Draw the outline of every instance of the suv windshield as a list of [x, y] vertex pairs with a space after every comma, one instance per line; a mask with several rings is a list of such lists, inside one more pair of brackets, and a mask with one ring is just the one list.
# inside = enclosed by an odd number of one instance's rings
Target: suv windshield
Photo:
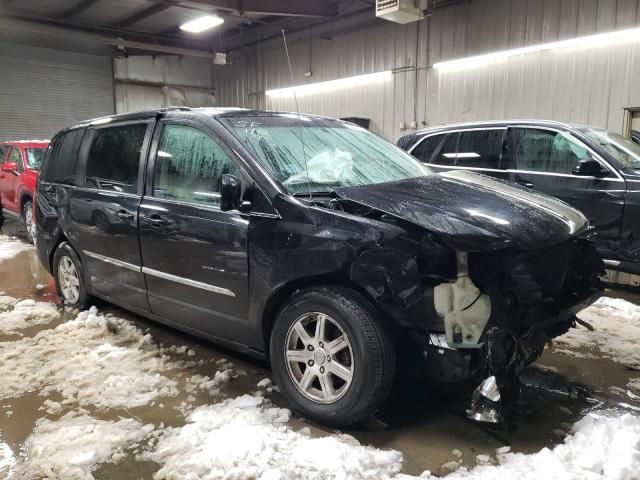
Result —
[[28, 167], [35, 170], [39, 169], [45, 154], [48, 148], [39, 147], [41, 148], [27, 148], [26, 151]]
[[343, 122], [294, 114], [283, 114], [276, 116], [239, 117], [222, 119], [272, 175], [292, 194], [329, 192], [334, 188], [368, 185], [424, 176], [433, 173], [412, 157], [391, 143], [360, 127]]
[[582, 131], [589, 139], [597, 144], [627, 168], [640, 169], [640, 146], [620, 135], [603, 129], [597, 129], [589, 128]]

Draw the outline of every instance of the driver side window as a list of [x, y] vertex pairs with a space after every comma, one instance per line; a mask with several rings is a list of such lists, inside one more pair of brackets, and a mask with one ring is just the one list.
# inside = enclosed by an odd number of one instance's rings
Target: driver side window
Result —
[[13, 147], [9, 154], [7, 161], [10, 162], [15, 163], [17, 166], [17, 172], [21, 173], [24, 171], [24, 167], [22, 161], [22, 156], [20, 151], [18, 147]]
[[573, 175], [573, 170], [580, 161], [592, 159], [591, 154], [587, 148], [566, 132], [558, 132], [549, 130], [528, 128], [515, 128], [511, 130], [513, 159], [514, 166], [517, 170], [534, 171]]
[[155, 171], [153, 197], [196, 203], [211, 206], [220, 207], [220, 184], [222, 174], [229, 174], [238, 175], [238, 169], [226, 152], [206, 133], [196, 128], [187, 125], [173, 124], [165, 124], [162, 130], [155, 160]]

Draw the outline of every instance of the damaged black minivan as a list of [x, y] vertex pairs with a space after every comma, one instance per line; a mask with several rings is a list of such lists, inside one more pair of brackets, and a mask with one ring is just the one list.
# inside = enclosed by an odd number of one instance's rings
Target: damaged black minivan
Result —
[[515, 384], [519, 370], [539, 357], [547, 340], [565, 332], [575, 323], [574, 313], [595, 299], [602, 265], [589, 238], [590, 230], [584, 216], [561, 201], [469, 172], [434, 173], [394, 145], [351, 123], [314, 116], [233, 109], [171, 108], [90, 120], [59, 132], [52, 141], [41, 171], [36, 199], [37, 246], [40, 259], [53, 276], [64, 303], [85, 308], [93, 295], [165, 324], [257, 356], [270, 359], [276, 381], [293, 408], [309, 418], [338, 427], [370, 417], [386, 398], [396, 371], [396, 349], [419, 351], [428, 377], [446, 381], [474, 381], [491, 401]]

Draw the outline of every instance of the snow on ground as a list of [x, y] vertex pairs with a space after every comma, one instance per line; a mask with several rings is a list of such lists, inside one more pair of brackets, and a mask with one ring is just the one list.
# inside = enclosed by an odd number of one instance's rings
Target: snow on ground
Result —
[[153, 429], [153, 425], [142, 425], [139, 421], [131, 419], [121, 419], [117, 421], [98, 420], [88, 415], [70, 412], [58, 420], [54, 421], [46, 419], [39, 420], [34, 431], [26, 441], [22, 452], [26, 460], [18, 465], [16, 473], [31, 478], [58, 478], [68, 480], [85, 480], [94, 478], [91, 473], [99, 463], [118, 462], [124, 455], [123, 451], [147, 437]]
[[0, 333], [9, 334], [14, 334], [23, 329], [36, 325], [46, 324], [60, 317], [59, 312], [54, 303], [46, 302], [39, 302], [29, 299], [20, 301], [12, 297], [4, 295], [0, 295]]
[[[602, 356], [609, 358], [619, 363], [635, 368], [640, 368], [640, 307], [624, 300], [602, 297], [592, 305], [579, 313], [578, 317], [592, 325], [596, 329], [592, 332], [580, 325], [570, 330], [564, 335], [555, 339], [554, 342], [574, 348], [586, 347], [591, 348], [597, 348]], [[572, 355], [572, 352], [565, 349], [556, 349], [556, 353]], [[575, 353], [579, 356], [580, 352]]]
[[93, 405], [100, 408], [130, 408], [145, 405], [160, 396], [172, 396], [177, 394], [176, 382], [165, 377], [160, 373], [174, 367], [153, 343], [149, 334], [145, 335], [130, 322], [122, 319], [98, 314], [96, 308], [78, 314], [77, 318], [50, 329], [40, 331], [34, 337], [0, 343], [0, 398], [16, 397], [34, 390], [45, 396], [53, 392], [59, 392], [64, 398], [63, 404]]
[[470, 470], [461, 469], [445, 477], [445, 480], [501, 480], [515, 478], [519, 480], [638, 480], [640, 473], [640, 417], [628, 414], [610, 416], [601, 412], [589, 414], [573, 426], [573, 434], [566, 437], [564, 443], [551, 449], [545, 448], [535, 454], [509, 453], [498, 456], [500, 465], [478, 466]]
[[32, 245], [15, 237], [12, 237], [0, 234], [0, 263], [15, 256], [23, 251], [25, 251], [34, 248]]
[[15, 457], [10, 447], [0, 439], [0, 478], [9, 478], [13, 473], [16, 462]]
[[402, 454], [396, 451], [387, 451], [361, 445], [352, 437], [345, 435], [332, 435], [320, 438], [311, 438], [307, 432], [297, 432], [285, 425], [291, 415], [288, 410], [270, 406], [266, 400], [260, 396], [244, 395], [215, 404], [198, 407], [187, 417], [187, 423], [184, 427], [167, 428], [160, 436], [156, 446], [141, 456], [145, 460], [153, 460], [163, 465], [153, 478], [177, 480], [206, 480], [226, 478], [242, 479], [249, 478], [268, 480], [296, 478], [315, 479], [380, 479], [391, 478], [401, 470]]

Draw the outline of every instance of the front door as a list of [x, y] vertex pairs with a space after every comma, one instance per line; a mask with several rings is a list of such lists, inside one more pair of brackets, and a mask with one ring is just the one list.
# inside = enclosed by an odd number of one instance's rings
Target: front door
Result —
[[153, 313], [184, 326], [222, 338], [240, 340], [247, 327], [248, 295], [247, 219], [236, 211], [220, 211], [219, 179], [223, 173], [238, 174], [238, 168], [231, 154], [208, 128], [197, 123], [165, 120], [156, 131], [150, 160], [148, 180], [144, 198], [140, 208], [140, 235], [143, 269], [148, 288], [149, 303]]
[[589, 220], [590, 224], [595, 227], [597, 234], [595, 241], [601, 254], [606, 258], [616, 258], [618, 254], [626, 189], [624, 181], [613, 171], [601, 163], [604, 172], [608, 172], [602, 177], [584, 176], [576, 175], [572, 172], [580, 160], [594, 159], [600, 161], [590, 149], [568, 132], [541, 128], [515, 127], [510, 129], [510, 180], [523, 186], [543, 192], [558, 198], [580, 210]]
[[81, 151], [81, 167], [84, 173], [77, 188], [71, 189], [70, 212], [74, 226], [75, 237], [69, 239], [80, 254], [86, 266], [92, 288], [97, 294], [109, 300], [136, 310], [149, 311], [145, 284], [141, 269], [141, 262], [138, 235], [138, 211], [143, 185], [144, 160], [152, 129], [152, 122], [130, 122], [90, 128], [85, 135]]

